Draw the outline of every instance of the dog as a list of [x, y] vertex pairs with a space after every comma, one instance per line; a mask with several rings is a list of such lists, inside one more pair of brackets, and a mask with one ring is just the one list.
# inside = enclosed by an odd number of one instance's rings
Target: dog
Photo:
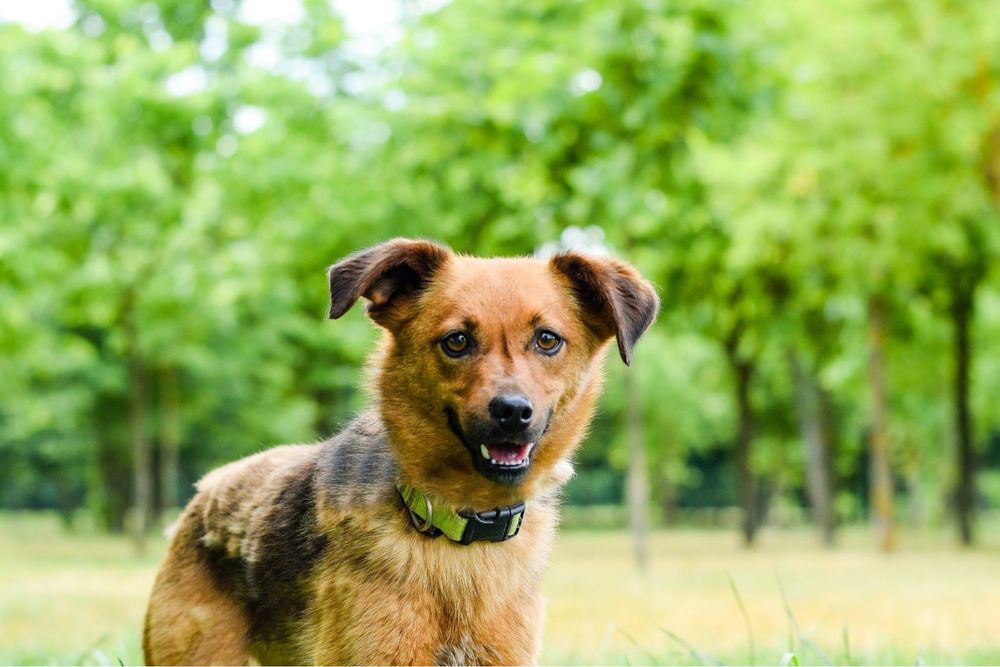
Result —
[[556, 529], [559, 491], [572, 474], [570, 459], [586, 433], [602, 383], [602, 354], [614, 338], [623, 361], [629, 365], [635, 343], [656, 318], [660, 302], [652, 286], [632, 267], [616, 259], [570, 252], [548, 258], [480, 258], [460, 255], [433, 241], [396, 239], [346, 257], [328, 270], [331, 320], [341, 317], [363, 296], [369, 317], [385, 332], [369, 363], [370, 405], [334, 437], [320, 444], [279, 446], [207, 473], [180, 518], [151, 592], [142, 646], [147, 664], [534, 664], [540, 652], [544, 607], [541, 583]]

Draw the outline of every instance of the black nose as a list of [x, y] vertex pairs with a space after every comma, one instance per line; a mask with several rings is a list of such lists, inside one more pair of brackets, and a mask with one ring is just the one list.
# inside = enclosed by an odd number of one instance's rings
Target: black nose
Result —
[[489, 412], [494, 421], [504, 430], [510, 433], [516, 433], [522, 431], [530, 424], [533, 412], [532, 404], [527, 397], [519, 394], [508, 394], [495, 397], [489, 404]]

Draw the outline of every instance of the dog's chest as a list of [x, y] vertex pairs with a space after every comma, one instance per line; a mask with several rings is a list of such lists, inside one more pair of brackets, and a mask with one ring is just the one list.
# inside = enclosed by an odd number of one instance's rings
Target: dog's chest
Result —
[[506, 543], [476, 543], [469, 545], [460, 545], [450, 542], [445, 537], [429, 538], [411, 532], [402, 543], [396, 545], [395, 560], [407, 583], [433, 600], [448, 617], [466, 619], [489, 612], [491, 608], [501, 605], [528, 585], [540, 572], [540, 561], [545, 558], [544, 546], [529, 537], [519, 544], [520, 537]]
[[[410, 532], [399, 535], [391, 531], [373, 531], [349, 544], [337, 539], [315, 583], [309, 626], [303, 636], [307, 644], [315, 644], [312, 654], [318, 662], [464, 665], [469, 664], [518, 664], [531, 661], [533, 653], [512, 654], [510, 648], [537, 647], [541, 624], [541, 573], [546, 560], [548, 546], [523, 534], [506, 543], [480, 543], [464, 546]], [[393, 647], [390, 655], [380, 653]]]
[[[434, 608], [431, 615], [439, 620], [434, 658], [439, 665], [489, 664], [523, 662], [538, 644], [542, 622], [542, 575], [548, 559], [550, 531], [546, 528], [537, 532], [528, 532], [511, 541], [497, 544], [486, 543], [464, 546], [435, 541], [430, 545], [425, 542], [412, 562], [423, 564], [422, 588]], [[518, 660], [513, 660], [512, 647], [517, 651], [528, 651]]]

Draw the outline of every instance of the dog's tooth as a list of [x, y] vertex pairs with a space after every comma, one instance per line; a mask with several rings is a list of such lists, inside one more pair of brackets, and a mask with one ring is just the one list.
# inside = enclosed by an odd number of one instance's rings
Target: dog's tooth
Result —
[[484, 459], [490, 459], [490, 457], [488, 449], [486, 445], [485, 444], [481, 444], [480, 452]]
[[490, 460], [491, 464], [496, 465], [497, 465], [497, 461], [496, 460], [491, 458]]

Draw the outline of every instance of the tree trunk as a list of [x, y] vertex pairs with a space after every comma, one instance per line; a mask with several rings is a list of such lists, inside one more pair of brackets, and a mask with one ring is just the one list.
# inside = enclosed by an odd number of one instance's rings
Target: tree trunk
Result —
[[172, 366], [161, 369], [158, 375], [160, 407], [160, 459], [159, 463], [160, 487], [159, 509], [161, 514], [178, 506], [178, 468], [180, 437], [180, 427], [179, 404], [177, 372]]
[[138, 331], [135, 319], [134, 304], [134, 296], [130, 294], [127, 298], [124, 314], [125, 352], [129, 382], [129, 428], [132, 458], [133, 496], [133, 513], [132, 530], [135, 548], [138, 553], [144, 553], [146, 537], [150, 526], [150, 515], [152, 507], [152, 489], [151, 450], [146, 431], [147, 421], [147, 378], [138, 346]]
[[659, 502], [663, 524], [669, 526], [675, 525], [678, 521], [678, 501], [676, 485], [668, 473], [665, 471], [660, 474], [657, 482], [659, 494]]
[[628, 370], [625, 375], [626, 431], [629, 459], [627, 478], [627, 489], [630, 523], [633, 540], [634, 557], [638, 568], [642, 571], [648, 570], [649, 487], [644, 436], [640, 406], [640, 393], [638, 389], [634, 370]]
[[100, 393], [95, 403], [94, 415], [98, 430], [96, 437], [96, 452], [93, 483], [88, 484], [89, 502], [102, 528], [116, 534], [126, 533], [128, 509], [132, 501], [130, 452], [126, 433], [120, 422], [122, 413], [128, 408], [120, 397]]
[[958, 474], [956, 494], [956, 507], [961, 543], [965, 545], [971, 545], [974, 539], [973, 521], [975, 492], [975, 466], [971, 417], [969, 401], [971, 353], [970, 334], [970, 325], [973, 314], [973, 295], [970, 290], [964, 290], [955, 295], [951, 310], [954, 333], [953, 343], [954, 363], [954, 410], [958, 452]]
[[756, 479], [752, 467], [752, 446], [755, 427], [750, 395], [753, 367], [750, 363], [743, 361], [735, 361], [734, 366], [736, 385], [736, 399], [738, 411], [738, 426], [736, 446], [736, 462], [740, 503], [743, 511], [742, 532], [745, 546], [753, 546], [758, 528], [758, 499]]
[[869, 358], [868, 369], [871, 405], [871, 430], [869, 439], [871, 500], [872, 519], [876, 529], [880, 547], [887, 552], [895, 548], [893, 509], [893, 484], [889, 449], [887, 396], [884, 373], [884, 353], [886, 333], [886, 304], [880, 296], [872, 295], [868, 303], [868, 328]]
[[835, 527], [832, 498], [832, 483], [830, 445], [828, 440], [829, 430], [824, 422], [824, 409], [816, 378], [810, 373], [806, 372], [797, 354], [793, 350], [790, 354], [790, 361], [796, 404], [802, 437], [805, 448], [807, 490], [814, 519], [820, 528], [824, 546], [831, 547], [834, 541], [834, 533]]
[[734, 377], [734, 391], [738, 417], [735, 456], [739, 502], [742, 510], [742, 521], [741, 530], [745, 546], [749, 547], [753, 545], [759, 523], [759, 511], [761, 504], [757, 488], [757, 481], [752, 468], [752, 449], [755, 426], [750, 393], [754, 367], [752, 361], [746, 359], [739, 353], [744, 329], [742, 322], [737, 322], [723, 340], [723, 346]]

